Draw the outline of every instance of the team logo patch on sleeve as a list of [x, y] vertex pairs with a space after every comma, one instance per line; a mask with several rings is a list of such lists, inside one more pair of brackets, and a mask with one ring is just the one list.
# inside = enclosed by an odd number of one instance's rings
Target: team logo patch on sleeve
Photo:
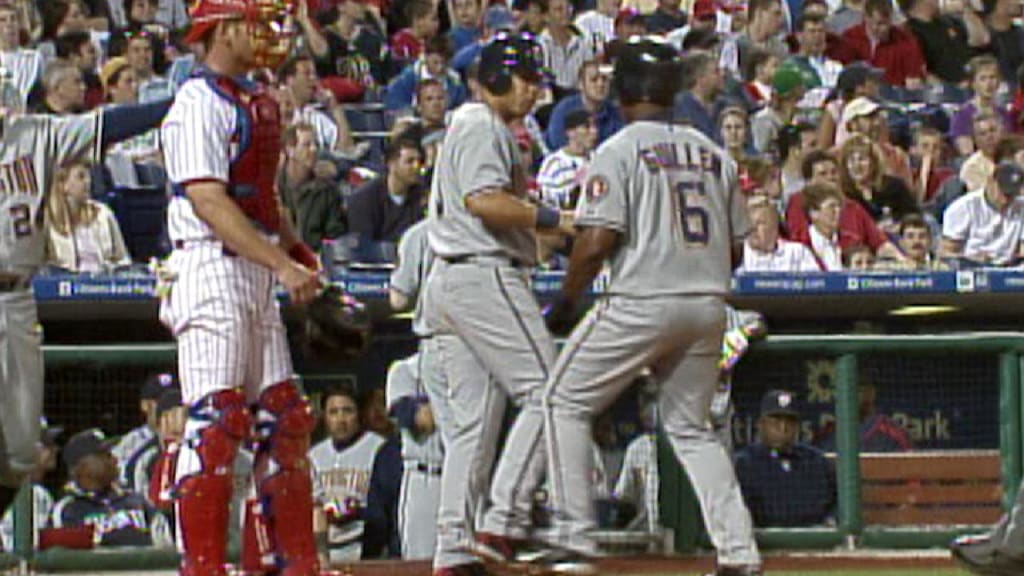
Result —
[[589, 178], [585, 187], [585, 192], [588, 199], [592, 201], [597, 200], [606, 195], [609, 189], [609, 181], [603, 176], [597, 175]]

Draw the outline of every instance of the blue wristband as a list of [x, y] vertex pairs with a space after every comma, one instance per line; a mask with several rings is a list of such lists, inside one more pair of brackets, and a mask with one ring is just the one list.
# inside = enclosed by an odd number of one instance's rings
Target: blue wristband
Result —
[[545, 228], [557, 228], [561, 221], [561, 214], [559, 210], [543, 205], [538, 205], [536, 215], [536, 228], [540, 229]]

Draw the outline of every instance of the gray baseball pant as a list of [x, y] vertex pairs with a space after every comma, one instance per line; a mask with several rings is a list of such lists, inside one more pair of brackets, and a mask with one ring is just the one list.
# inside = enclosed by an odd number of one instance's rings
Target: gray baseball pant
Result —
[[27, 474], [35, 467], [37, 447], [40, 437], [40, 419], [42, 412], [44, 363], [41, 349], [42, 333], [38, 320], [35, 300], [30, 290], [16, 290], [9, 292], [0, 292], [0, 484], [13, 488], [18, 487]]

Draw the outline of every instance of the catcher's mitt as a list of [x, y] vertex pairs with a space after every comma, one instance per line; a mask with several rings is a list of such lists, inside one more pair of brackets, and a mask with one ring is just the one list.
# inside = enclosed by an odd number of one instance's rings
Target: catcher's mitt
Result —
[[354, 357], [360, 355], [369, 345], [372, 323], [365, 305], [335, 286], [329, 286], [306, 307], [305, 332], [307, 344], [313, 354], [336, 357]]

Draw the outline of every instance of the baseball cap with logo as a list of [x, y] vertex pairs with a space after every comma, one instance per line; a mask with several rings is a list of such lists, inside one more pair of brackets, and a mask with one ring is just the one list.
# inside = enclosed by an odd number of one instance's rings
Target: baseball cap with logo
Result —
[[108, 438], [99, 428], [92, 428], [80, 432], [71, 437], [62, 450], [63, 461], [68, 471], [73, 470], [78, 463], [88, 456], [108, 452], [115, 443], [115, 440]]
[[141, 400], [157, 400], [165, 389], [176, 385], [176, 380], [173, 374], [167, 373], [160, 373], [149, 376], [143, 384], [139, 394]]
[[247, 0], [195, 0], [190, 6], [188, 11], [191, 21], [191, 26], [184, 37], [184, 42], [191, 44], [202, 41], [203, 36], [221, 21], [242, 18], [246, 15], [250, 7]]
[[158, 417], [170, 410], [183, 405], [183, 401], [181, 389], [174, 385], [163, 390], [157, 402], [156, 411]]
[[785, 390], [770, 390], [762, 397], [760, 414], [763, 416], [785, 416], [798, 417], [799, 415], [795, 407], [795, 394]]
[[1009, 198], [1015, 198], [1021, 194], [1022, 187], [1024, 187], [1024, 168], [1012, 160], [1004, 160], [996, 167], [995, 174], [995, 178], [1001, 192]]

